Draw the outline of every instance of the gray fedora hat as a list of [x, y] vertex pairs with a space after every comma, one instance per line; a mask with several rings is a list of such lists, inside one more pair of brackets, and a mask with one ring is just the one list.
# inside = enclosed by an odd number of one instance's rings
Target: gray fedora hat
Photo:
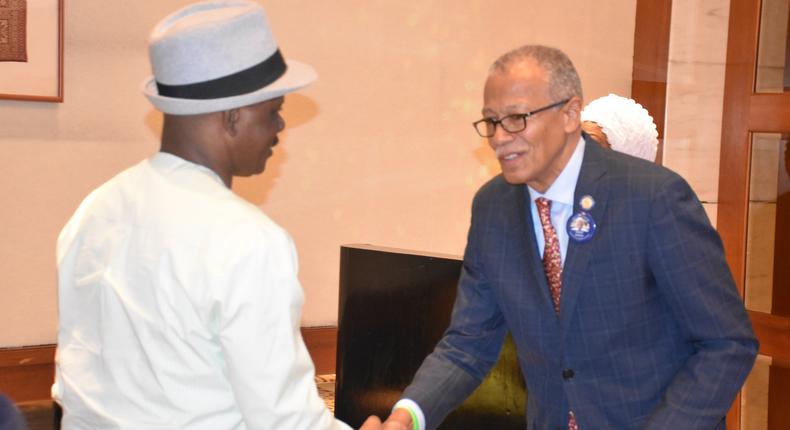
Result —
[[284, 60], [274, 39], [264, 9], [256, 3], [245, 0], [218, 0], [196, 3], [183, 8], [166, 17], [154, 27], [149, 40], [149, 52], [153, 74], [143, 82], [143, 92], [157, 109], [168, 114], [189, 115], [221, 111], [253, 104], [280, 96], [303, 87], [315, 80], [316, 74], [312, 66], [292, 60]]

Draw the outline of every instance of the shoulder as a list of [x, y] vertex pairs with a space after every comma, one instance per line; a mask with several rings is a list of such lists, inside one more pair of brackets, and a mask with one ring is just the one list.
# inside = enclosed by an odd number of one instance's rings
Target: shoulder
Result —
[[[207, 193], [190, 196], [185, 204], [184, 211], [177, 219], [188, 219], [188, 223], [175, 227], [183, 230], [184, 234], [193, 234], [196, 241], [209, 244], [216, 243], [223, 244], [223, 248], [232, 247], [240, 253], [273, 250], [287, 250], [294, 246], [289, 234], [260, 208], [225, 187]], [[172, 221], [167, 225], [173, 225]]]
[[122, 190], [130, 184], [137, 183], [145, 162], [143, 161], [122, 171], [90, 192], [81, 202], [62, 230], [59, 236], [59, 241], [63, 241], [74, 234], [88, 222], [95, 217], [106, 218], [111, 217], [115, 214], [124, 214], [122, 202], [124, 198]]
[[709, 222], [701, 202], [689, 183], [681, 176], [669, 168], [644, 160], [605, 149], [605, 173], [602, 177], [604, 186], [609, 196], [608, 207], [613, 210], [617, 208], [623, 209], [616, 213], [655, 219], [668, 217], [696, 219], [700, 222]]
[[523, 193], [525, 185], [521, 184], [509, 184], [501, 173], [491, 179], [479, 188], [474, 197], [473, 203], [473, 207], [480, 205], [494, 204], [497, 202], [520, 195], [523, 197]]
[[649, 161], [611, 150], [600, 149], [601, 153], [596, 155], [605, 164], [605, 177], [609, 185], [615, 193], [639, 195], [645, 197], [649, 196], [654, 198], [663, 192], [669, 187], [679, 187], [692, 191], [685, 179], [671, 169]]
[[224, 203], [222, 224], [239, 236], [254, 235], [263, 238], [267, 238], [273, 241], [284, 243], [291, 243], [290, 235], [285, 230], [258, 207], [239, 196], [231, 192]]

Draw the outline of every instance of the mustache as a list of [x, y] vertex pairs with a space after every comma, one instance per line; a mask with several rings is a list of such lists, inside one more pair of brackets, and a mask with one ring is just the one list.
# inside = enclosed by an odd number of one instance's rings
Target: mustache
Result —
[[524, 152], [524, 149], [519, 147], [516, 145], [505, 145], [493, 149], [495, 153], [497, 158], [501, 158], [511, 153], [518, 152]]

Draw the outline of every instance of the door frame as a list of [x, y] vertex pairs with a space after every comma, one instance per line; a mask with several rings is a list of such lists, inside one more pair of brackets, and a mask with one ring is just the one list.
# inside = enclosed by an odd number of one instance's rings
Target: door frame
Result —
[[[756, 72], [760, 22], [761, 0], [731, 0], [730, 7], [722, 125], [719, 180], [717, 228], [724, 243], [725, 254], [740, 295], [744, 298], [747, 230], [749, 203], [749, 188], [752, 145], [751, 132], [779, 133], [790, 131], [790, 93], [755, 93]], [[783, 360], [790, 360], [790, 318], [753, 311], [748, 311], [756, 335], [760, 342], [760, 354]], [[728, 414], [727, 430], [740, 429], [740, 394]]]

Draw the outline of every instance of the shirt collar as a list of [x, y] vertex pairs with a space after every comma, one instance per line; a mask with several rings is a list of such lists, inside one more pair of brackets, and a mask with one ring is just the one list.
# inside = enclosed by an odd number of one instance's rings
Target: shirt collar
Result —
[[557, 202], [573, 206], [574, 194], [584, 155], [585, 141], [581, 136], [571, 157], [559, 175], [545, 193], [541, 193], [528, 186], [528, 190], [532, 201], [540, 197], [545, 197], [553, 202]]
[[212, 170], [204, 166], [192, 162], [170, 153], [160, 151], [149, 158], [149, 161], [154, 168], [164, 171], [175, 171], [184, 168], [190, 168], [199, 171], [220, 184], [224, 187], [225, 185], [221, 178]]

